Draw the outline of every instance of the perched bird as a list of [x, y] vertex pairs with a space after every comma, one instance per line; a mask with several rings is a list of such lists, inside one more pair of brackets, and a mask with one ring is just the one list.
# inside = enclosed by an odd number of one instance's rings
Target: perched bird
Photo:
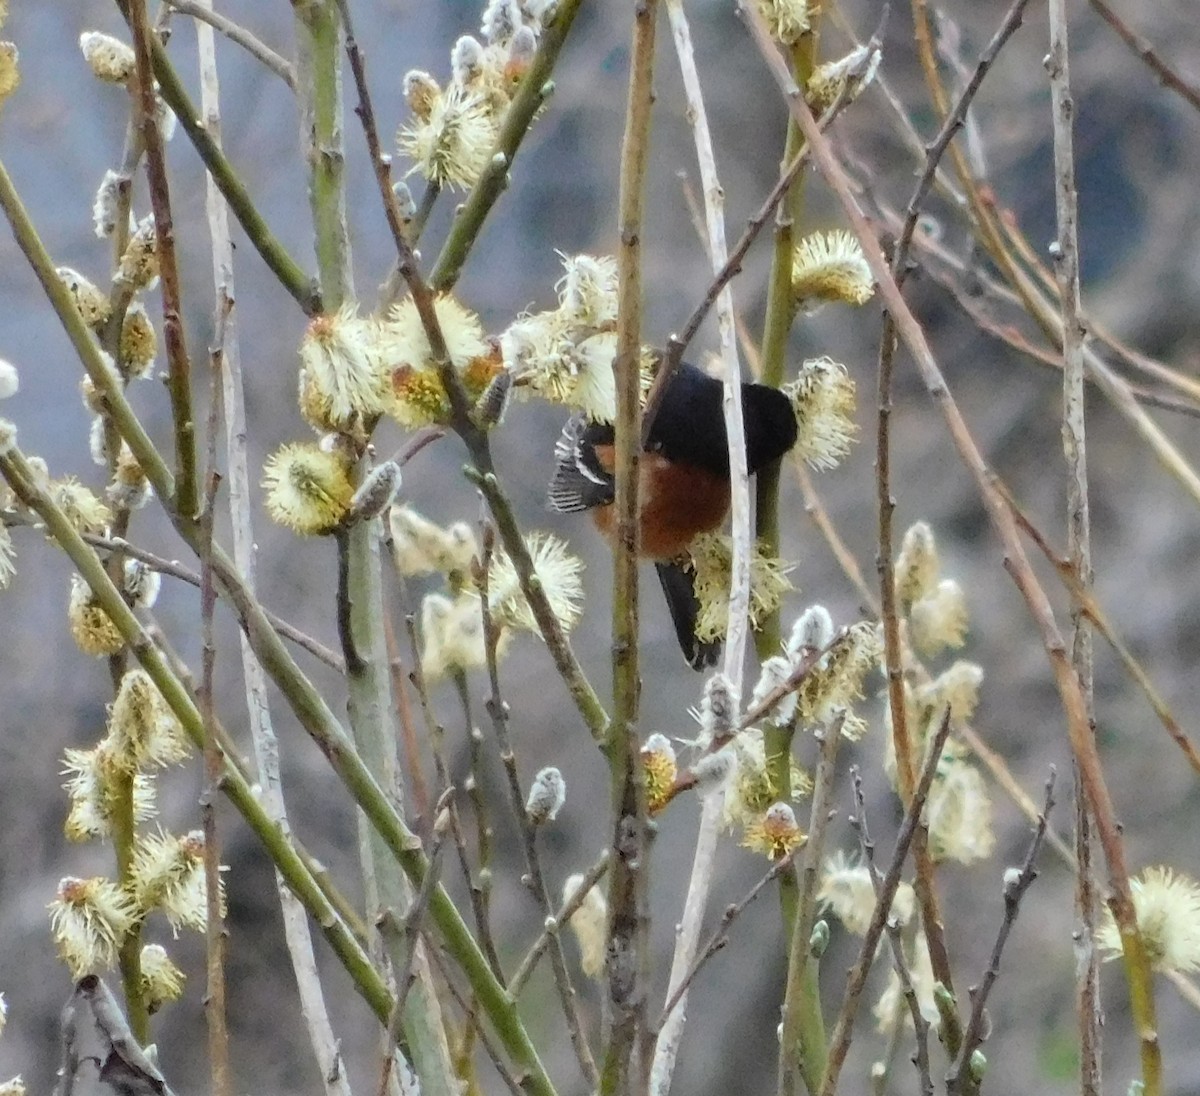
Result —
[[[694, 577], [680, 562], [694, 536], [720, 527], [730, 506], [730, 476], [727, 440], [722, 404], [723, 384], [694, 366], [684, 363], [668, 382], [639, 464], [639, 542], [641, 555], [654, 560], [683, 654], [694, 670], [714, 665], [722, 644], [697, 640], [695, 628], [699, 607], [694, 588]], [[550, 509], [564, 513], [591, 511], [597, 526], [611, 542], [615, 535], [614, 431], [612, 425], [594, 422], [577, 413], [567, 422], [555, 448], [555, 471], [547, 493]], [[742, 394], [748, 468], [751, 475], [782, 457], [796, 442], [797, 425], [791, 402], [783, 393], [765, 385], [743, 383]]]

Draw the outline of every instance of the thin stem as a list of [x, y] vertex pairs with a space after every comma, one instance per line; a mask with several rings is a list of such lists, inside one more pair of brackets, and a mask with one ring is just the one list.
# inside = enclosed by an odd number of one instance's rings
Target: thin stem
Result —
[[860, 243], [886, 304], [896, 320], [899, 335], [912, 356], [926, 386], [945, 417], [954, 445], [972, 474], [991, 521], [1005, 548], [1005, 563], [1039, 629], [1065, 712], [1071, 747], [1096, 820], [1107, 864], [1112, 898], [1110, 903], [1124, 944], [1124, 964], [1144, 1059], [1144, 1080], [1148, 1087], [1158, 1082], [1159, 1053], [1154, 1033], [1152, 984], [1149, 964], [1138, 931], [1123, 843], [1089, 723], [1086, 704], [1046, 595], [1030, 567], [1010, 513], [990, 480], [990, 473], [962, 418], [917, 321], [905, 303], [883, 259], [877, 240], [858, 208], [845, 173], [801, 98], [793, 95], [786, 69], [773, 50], [756, 11], [743, 7], [756, 40], [795, 116], [810, 141], [819, 169], [835, 193]]
[[[489, 526], [484, 533], [484, 557], [479, 572], [479, 590], [485, 640], [487, 671], [490, 688], [486, 708], [505, 772], [510, 806], [521, 836], [529, 888], [545, 920], [553, 918], [555, 911], [538, 852], [537, 828], [525, 809], [524, 791], [508, 726], [509, 708], [501, 693], [497, 656], [498, 629], [491, 618], [488, 594], [488, 579], [493, 533]], [[594, 1089], [599, 1076], [595, 1061], [587, 1041], [577, 997], [559, 935], [553, 932], [547, 939], [553, 973], [571, 1043], [587, 1083]]]
[[1117, 34], [1128, 47], [1150, 68], [1162, 85], [1178, 94], [1195, 109], [1200, 110], [1200, 89], [1182, 78], [1177, 71], [1160, 58], [1148, 41], [1130, 28], [1104, 0], [1088, 0], [1091, 5], [1101, 17]]
[[[1067, 474], [1067, 541], [1072, 570], [1079, 586], [1088, 591], [1092, 584], [1090, 520], [1085, 421], [1083, 331], [1081, 319], [1077, 225], [1078, 215], [1073, 143], [1074, 102], [1070, 84], [1068, 23], [1063, 0], [1049, 0], [1050, 43], [1046, 64], [1050, 76], [1055, 173], [1057, 236], [1053, 250], [1062, 324], [1063, 381], [1062, 434]], [[1093, 865], [1094, 845], [1092, 822], [1084, 789], [1077, 779], [1075, 840], [1078, 865], [1075, 888], [1077, 959], [1075, 988], [1080, 1038], [1080, 1091], [1088, 1096], [1101, 1093], [1101, 1009], [1096, 935], [1099, 899]], [[1092, 635], [1081, 604], [1072, 606], [1071, 663], [1078, 678], [1093, 735], [1095, 706]], [[1143, 1075], [1150, 1065], [1143, 1042]]]
[[[270, 230], [232, 165], [201, 123], [199, 112], [191, 101], [161, 42], [155, 36], [150, 42], [151, 58], [160, 93], [198, 153], [243, 230], [268, 267], [307, 315], [317, 315], [324, 309], [314, 281], [305, 274]], [[126, 22], [131, 22], [128, 0], [116, 0]]]
[[198, 500], [197, 467], [190, 383], [190, 365], [185, 342], [178, 266], [176, 261], [173, 219], [162, 138], [158, 127], [156, 98], [151, 70], [151, 34], [144, 0], [126, 0], [138, 73], [138, 124], [145, 153], [151, 203], [154, 215], [156, 248], [161, 288], [164, 338], [168, 367], [167, 386], [171, 404], [175, 443], [175, 496], [169, 501], [182, 516], [190, 517], [196, 512]]
[[796, 907], [791, 926], [778, 1067], [778, 1096], [789, 1096], [795, 1089], [795, 1077], [798, 1068], [810, 1093], [816, 1093], [825, 1070], [826, 1052], [824, 1021], [820, 1009], [817, 974], [818, 962], [812, 954], [811, 943], [816, 916], [816, 897], [824, 855], [824, 841], [830, 819], [833, 781], [843, 718], [818, 732], [819, 757], [815, 775], [808, 838], [797, 888]]
[[581, 906], [588, 893], [603, 877], [607, 871], [610, 859], [609, 850], [605, 849], [597, 860], [582, 877], [578, 886], [565, 900], [553, 916], [548, 918], [541, 932], [510, 979], [510, 993], [514, 998], [519, 996], [541, 957], [550, 947], [554, 939]]
[[170, 7], [182, 14], [207, 24], [246, 51], [287, 84], [290, 89], [296, 91], [296, 80], [293, 66], [244, 27], [225, 16], [212, 10], [205, 0], [168, 0]]
[[[916, 1048], [913, 1060], [918, 1072], [923, 1096], [933, 1096], [934, 1089], [929, 1058], [929, 1042], [930, 1022], [925, 1019], [905, 954], [903, 937], [898, 923], [889, 910], [885, 923], [895, 972], [900, 982], [913, 1024]], [[864, 860], [878, 902], [882, 883], [874, 857], [874, 844], [870, 836], [866, 818], [866, 808], [861, 773], [855, 768], [853, 775], [854, 814], [850, 821], [857, 833]], [[894, 1033], [902, 1028], [898, 1008], [892, 1020]]]
[[[203, 750], [204, 728], [200, 713], [189, 692], [137, 620], [94, 552], [88, 547], [68, 519], [38, 485], [23, 454], [15, 446], [0, 457], [0, 472], [23, 503], [40, 514], [49, 533], [66, 553], [157, 688], [196, 747]], [[293, 891], [302, 900], [354, 982], [356, 988], [380, 1018], [385, 1019], [392, 1000], [366, 953], [338, 914], [288, 839], [262, 808], [258, 796], [242, 773], [228, 761], [219, 786], [240, 812]]]
[[509, 171], [518, 150], [535, 116], [553, 90], [551, 75], [583, 0], [563, 0], [555, 5], [553, 14], [543, 30], [538, 48], [530, 65], [505, 113], [490, 163], [457, 212], [441, 251], [434, 263], [429, 279], [431, 287], [438, 292], [448, 291], [456, 284], [466, 258], [473, 246], [488, 214], [507, 184]]
[[1054, 804], [1055, 771], [1052, 766], [1046, 782], [1043, 806], [1024, 860], [1019, 870], [1006, 872], [1004, 882], [1004, 915], [993, 946], [987, 968], [979, 985], [971, 990], [972, 1006], [959, 1054], [947, 1076], [947, 1091], [952, 1096], [978, 1091], [979, 1085], [970, 1075], [972, 1055], [984, 1040], [986, 1033], [986, 1003], [999, 975], [999, 968], [1005, 944], [1018, 915], [1022, 898], [1037, 876], [1036, 863], [1046, 834], [1048, 818]]
[[614, 425], [615, 523], [612, 636], [613, 718], [607, 741], [614, 820], [608, 902], [609, 916], [605, 968], [610, 1015], [599, 1089], [601, 1096], [611, 1096], [641, 1087], [638, 1070], [648, 1075], [650, 1064], [641, 1040], [645, 1031], [646, 983], [649, 963], [647, 893], [649, 865], [649, 837], [638, 728], [640, 689], [638, 647], [639, 466], [641, 446], [641, 388], [642, 262], [641, 243], [653, 89], [652, 84], [658, 0], [636, 0], [634, 11], [627, 106], [621, 154], [618, 211], [616, 374], [616, 417]]
[[856, 961], [849, 974], [841, 1007], [830, 1039], [827, 1061], [818, 1096], [833, 1096], [837, 1089], [838, 1079], [852, 1040], [853, 1025], [867, 977], [898, 887], [904, 863], [913, 838], [950, 729], [950, 717], [948, 709], [929, 746], [929, 752], [900, 829], [891, 861], [877, 894], [877, 900]]
[[205, 1008], [213, 1096], [234, 1096], [226, 1008], [226, 934], [221, 881], [221, 852], [215, 802], [226, 765], [216, 732], [214, 714], [214, 688], [216, 656], [213, 622], [216, 600], [211, 563], [214, 513], [220, 478], [216, 463], [216, 440], [219, 427], [224, 318], [219, 316], [216, 344], [210, 356], [211, 370], [210, 403], [206, 434], [205, 487], [201, 518], [201, 667], [200, 714], [204, 732], [204, 784], [200, 800], [204, 838], [204, 863], [206, 911], [206, 981]]

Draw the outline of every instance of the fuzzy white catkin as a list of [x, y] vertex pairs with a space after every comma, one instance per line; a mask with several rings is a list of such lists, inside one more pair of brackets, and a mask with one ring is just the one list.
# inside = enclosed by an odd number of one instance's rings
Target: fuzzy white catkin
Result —
[[19, 389], [19, 375], [16, 367], [7, 361], [0, 359], [0, 399], [8, 399], [17, 393]]

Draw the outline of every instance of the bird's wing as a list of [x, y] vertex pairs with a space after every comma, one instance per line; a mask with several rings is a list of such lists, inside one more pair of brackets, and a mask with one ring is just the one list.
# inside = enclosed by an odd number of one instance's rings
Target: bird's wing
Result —
[[[555, 469], [547, 494], [547, 503], [552, 510], [562, 513], [573, 513], [612, 503], [615, 496], [615, 482], [613, 476], [602, 465], [596, 451], [596, 442], [606, 440], [600, 436], [612, 430], [589, 423], [583, 415], [574, 415], [567, 422], [555, 446]], [[611, 436], [606, 441], [611, 444]]]

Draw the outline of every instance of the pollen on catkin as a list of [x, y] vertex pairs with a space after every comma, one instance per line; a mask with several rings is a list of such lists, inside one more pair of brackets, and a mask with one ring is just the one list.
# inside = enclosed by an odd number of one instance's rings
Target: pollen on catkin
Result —
[[805, 98], [813, 112], [819, 116], [831, 107], [843, 93], [847, 102], [853, 101], [874, 79], [881, 59], [881, 51], [875, 47], [860, 44], [843, 57], [823, 63], [815, 68], [805, 86]]
[[51, 483], [49, 493], [52, 501], [63, 513], [67, 520], [77, 531], [91, 533], [102, 533], [112, 520], [112, 514], [108, 506], [73, 476], [67, 476]]
[[498, 134], [496, 119], [485, 98], [452, 84], [432, 98], [426, 116], [414, 109], [414, 119], [398, 131], [397, 143], [401, 151], [415, 162], [410, 172], [418, 172], [432, 184], [467, 189], [475, 184], [489, 162]]
[[[851, 709], [854, 701], [861, 697], [863, 682], [868, 672], [878, 665], [881, 649], [878, 631], [874, 623], [863, 621], [846, 628], [806, 676], [800, 686], [798, 693], [799, 718], [802, 726], [829, 725], [841, 709]], [[848, 729], [843, 725], [843, 736]]]
[[135, 904], [143, 914], [159, 908], [177, 933], [181, 927], [189, 927], [203, 933], [207, 924], [207, 886], [204, 867], [204, 834], [200, 831], [192, 831], [180, 838], [161, 830], [156, 834], [147, 834], [139, 837], [134, 851], [130, 882]]
[[63, 266], [56, 269], [57, 276], [69, 291], [82, 318], [89, 327], [96, 328], [104, 324], [111, 313], [111, 307], [108, 295], [102, 291], [88, 278], [72, 268]]
[[616, 321], [618, 281], [616, 259], [610, 256], [592, 256], [585, 253], [571, 256], [563, 255], [562, 260], [565, 273], [556, 286], [559, 296], [559, 307], [563, 316], [573, 324], [599, 329]]
[[314, 444], [293, 443], [282, 446], [265, 464], [262, 483], [266, 493], [266, 507], [273, 520], [303, 535], [315, 535], [329, 532], [346, 517], [354, 492], [347, 466], [339, 454], [324, 451]]
[[68, 610], [68, 617], [72, 636], [83, 653], [97, 657], [110, 656], [121, 650], [125, 644], [123, 637], [111, 618], [100, 605], [87, 582], [80, 575], [72, 575], [72, 584]]
[[793, 258], [792, 279], [792, 295], [803, 308], [825, 302], [841, 302], [857, 305], [864, 304], [874, 293], [874, 280], [858, 239], [844, 229], [828, 232], [820, 232], [804, 237], [796, 247]]
[[[64, 752], [62, 775], [67, 778], [63, 785], [71, 804], [63, 830], [68, 840], [78, 842], [110, 836], [112, 815], [121, 807], [119, 786], [127, 771], [124, 763], [115, 757], [112, 742], [106, 737], [99, 745], [88, 750], [67, 748]], [[157, 811], [155, 785], [147, 774], [135, 773], [133, 779], [133, 815], [136, 823], [153, 818]]]
[[15, 43], [8, 41], [0, 41], [0, 104], [4, 103], [17, 89], [20, 83], [19, 51]]
[[124, 891], [112, 882], [101, 877], [86, 879], [67, 877], [60, 881], [55, 899], [49, 903], [52, 936], [60, 956], [68, 966], [74, 978], [110, 968], [115, 962], [118, 947], [136, 920], [137, 912]]
[[138, 290], [152, 288], [159, 275], [159, 263], [157, 249], [157, 235], [153, 213], [149, 214], [138, 222], [119, 264], [114, 280]]
[[[552, 612], [565, 632], [570, 632], [582, 615], [583, 590], [582, 583], [583, 562], [569, 550], [565, 542], [552, 534], [535, 531], [525, 537], [525, 544], [531, 560], [534, 577], [541, 586]], [[500, 624], [541, 635], [541, 629], [521, 587], [515, 563], [504, 548], [499, 548], [493, 557], [488, 582], [489, 605], [494, 619]]]
[[793, 450], [796, 456], [817, 470], [831, 470], [848, 454], [859, 432], [853, 418], [856, 408], [856, 386], [845, 365], [826, 357], [804, 360], [795, 379], [783, 386], [783, 391], [791, 401], [797, 424], [797, 440]]
[[179, 999], [182, 995], [186, 976], [174, 963], [164, 948], [157, 944], [149, 944], [142, 947], [140, 964], [142, 993], [148, 1013], [154, 1014], [165, 1004]]
[[106, 497], [113, 506], [126, 509], [133, 510], [143, 507], [153, 494], [153, 490], [138, 460], [126, 442], [122, 442], [113, 478], [106, 490]]
[[[770, 805], [780, 799], [782, 792], [775, 778], [773, 768], [766, 754], [764, 736], [759, 728], [750, 728], [737, 735], [721, 753], [728, 750], [736, 765], [736, 771], [732, 774], [724, 806], [723, 823], [726, 830], [736, 825], [745, 828], [759, 819]], [[811, 778], [801, 768], [795, 757], [789, 757], [789, 779], [792, 800], [797, 801], [810, 793], [812, 789]]]
[[387, 380], [380, 356], [380, 344], [374, 323], [359, 316], [355, 305], [347, 304], [336, 312], [316, 317], [309, 322], [300, 346], [299, 396], [301, 413], [309, 424], [320, 432], [345, 432], [382, 413], [386, 398]]
[[[440, 378], [428, 336], [414, 302], [409, 297], [393, 307], [379, 327], [380, 356], [391, 382], [385, 400], [387, 412], [404, 426], [414, 428], [448, 421], [450, 414], [449, 397]], [[477, 316], [448, 294], [434, 298], [434, 311], [450, 362], [458, 373], [468, 398], [474, 403], [505, 368], [499, 350], [488, 345]]]
[[152, 766], [162, 767], [182, 761], [191, 753], [191, 745], [178, 718], [169, 707], [147, 672], [139, 667], [128, 670], [122, 678], [109, 713], [108, 734], [114, 761], [130, 772], [142, 771]]
[[[1150, 866], [1130, 880], [1136, 921], [1146, 955], [1153, 970], [1186, 973], [1200, 969], [1200, 884], [1195, 879], [1168, 866]], [[1124, 954], [1119, 930], [1110, 910], [1106, 909], [1103, 923], [1097, 933], [1097, 943], [1108, 960]]]
[[645, 784], [647, 808], [653, 814], [662, 809], [671, 798], [678, 774], [676, 754], [671, 742], [665, 735], [654, 733], [647, 738], [640, 751]]
[[808, 0], [758, 0], [758, 10], [766, 22], [771, 36], [783, 46], [794, 46], [808, 30], [810, 25], [810, 18]]
[[[698, 641], [709, 642], [722, 638], [727, 632], [732, 556], [732, 539], [725, 534], [705, 533], [695, 538], [688, 547], [689, 556], [685, 566], [693, 572], [696, 596], [700, 605], [695, 630]], [[779, 558], [768, 555], [756, 540], [751, 559], [749, 621], [752, 628], [757, 628], [760, 621], [778, 607], [784, 594], [795, 589], [787, 576], [790, 566]]]
[[125, 314], [121, 332], [119, 368], [126, 379], [147, 376], [154, 363], [158, 346], [157, 335], [145, 306], [140, 302], [136, 301], [131, 303]]
[[744, 828], [741, 845], [777, 860], [786, 855], [804, 842], [805, 837], [798, 824], [793, 809], [787, 803], [777, 802], [770, 805], [762, 815]]

